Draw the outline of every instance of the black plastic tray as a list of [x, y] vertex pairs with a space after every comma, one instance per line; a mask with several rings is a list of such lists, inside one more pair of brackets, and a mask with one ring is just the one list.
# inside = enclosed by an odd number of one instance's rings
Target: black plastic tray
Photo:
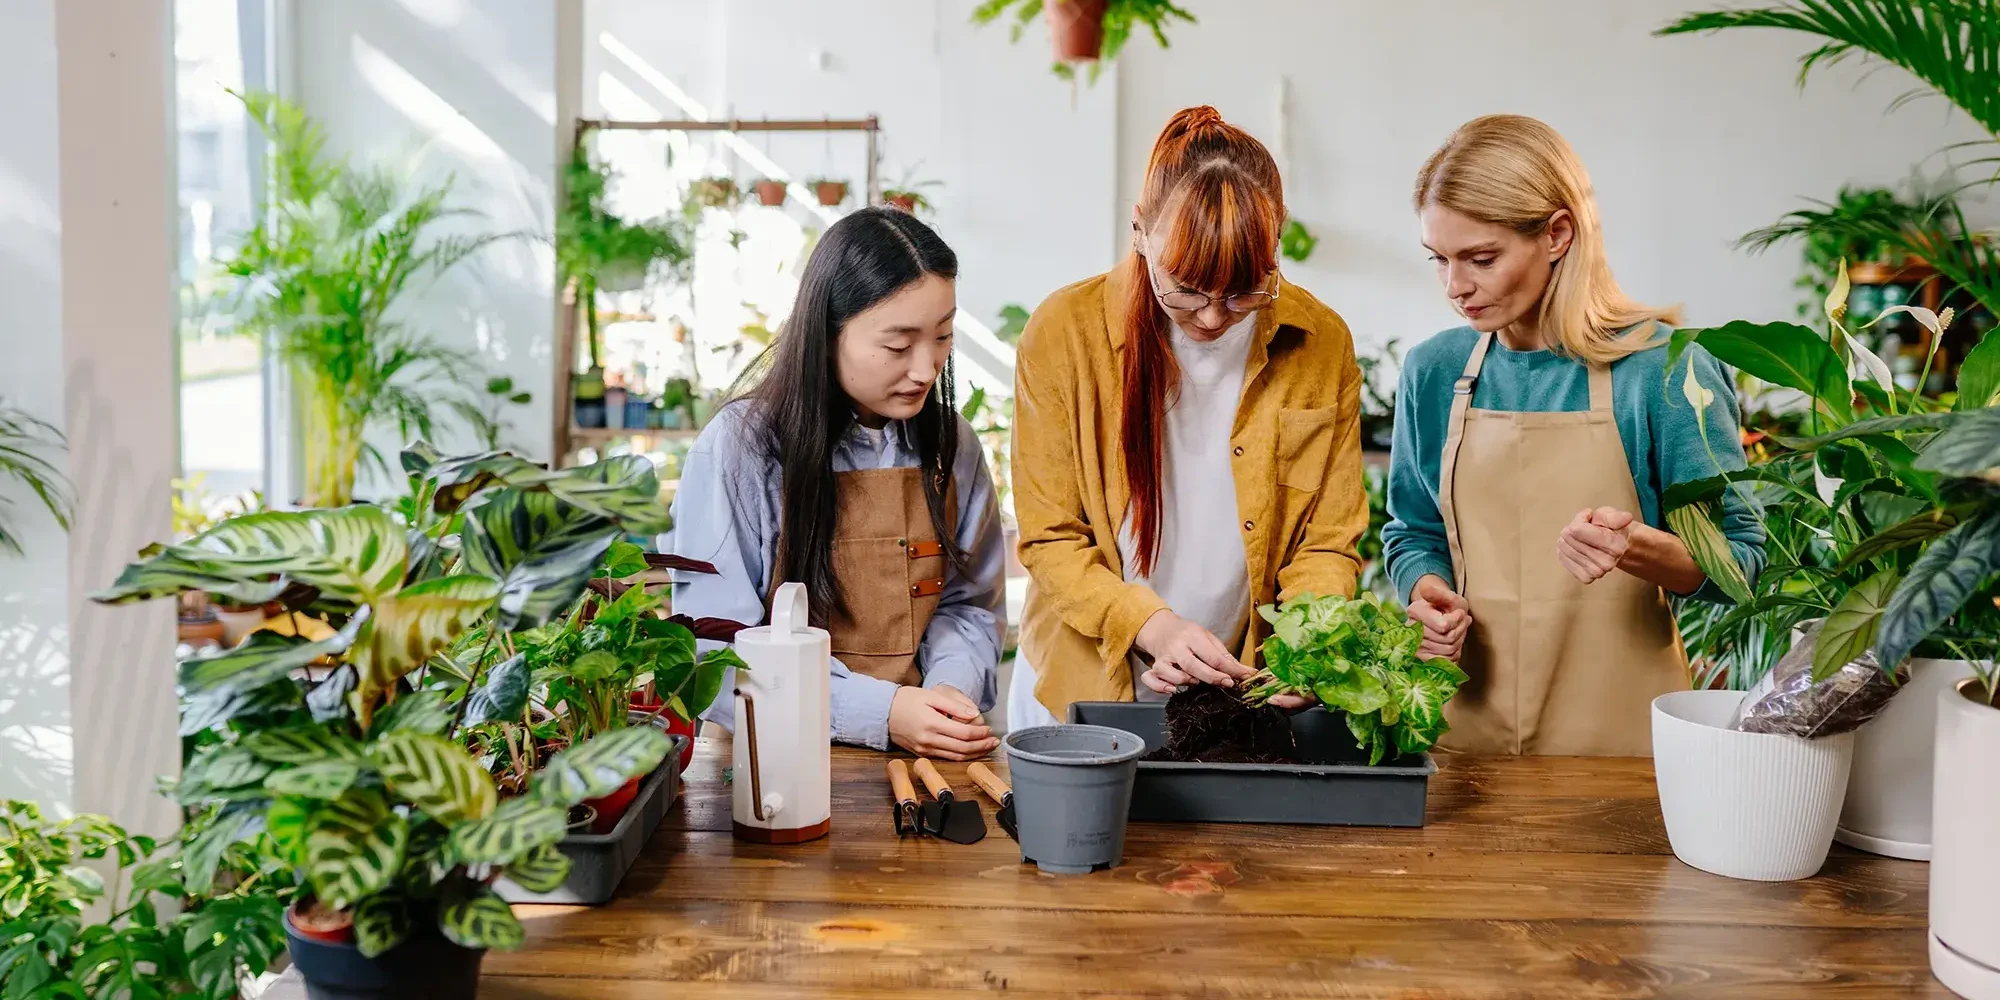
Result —
[[[1423, 826], [1428, 779], [1437, 769], [1428, 753], [1369, 766], [1341, 716], [1316, 707], [1290, 717], [1303, 763], [1285, 765], [1184, 763], [1140, 761], [1129, 814], [1132, 821], [1268, 823], [1416, 827]], [[1070, 723], [1107, 726], [1131, 732], [1145, 740], [1150, 753], [1164, 743], [1164, 702], [1076, 702], [1069, 709]]]
[[689, 740], [682, 734], [669, 734], [673, 744], [663, 762], [642, 782], [634, 801], [610, 832], [603, 834], [572, 834], [557, 843], [558, 849], [571, 860], [572, 868], [562, 887], [549, 893], [531, 893], [504, 877], [496, 882], [493, 889], [505, 902], [598, 905], [608, 902], [680, 794], [681, 754]]

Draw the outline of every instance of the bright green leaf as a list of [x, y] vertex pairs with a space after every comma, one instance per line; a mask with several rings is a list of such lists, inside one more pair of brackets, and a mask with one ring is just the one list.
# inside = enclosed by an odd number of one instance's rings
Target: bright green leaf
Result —
[[1898, 580], [1898, 573], [1892, 568], [1876, 574], [1851, 589], [1833, 609], [1818, 632], [1813, 658], [1812, 677], [1814, 681], [1825, 680], [1850, 662], [1863, 657], [1874, 643], [1881, 617]]
[[397, 732], [369, 744], [368, 753], [393, 793], [444, 824], [453, 825], [484, 817], [494, 810], [498, 795], [491, 776], [461, 746], [440, 737], [421, 733]]

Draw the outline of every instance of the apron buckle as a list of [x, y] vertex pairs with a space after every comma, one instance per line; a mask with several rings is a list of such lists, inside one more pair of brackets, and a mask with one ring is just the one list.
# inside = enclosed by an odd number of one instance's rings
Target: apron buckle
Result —
[[1455, 381], [1453, 393], [1457, 395], [1470, 395], [1479, 376], [1473, 375], [1463, 375]]

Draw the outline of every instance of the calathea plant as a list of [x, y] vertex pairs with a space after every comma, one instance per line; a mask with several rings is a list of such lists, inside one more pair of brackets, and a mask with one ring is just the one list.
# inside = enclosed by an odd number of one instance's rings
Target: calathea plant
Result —
[[[296, 614], [322, 616], [338, 631], [319, 641], [258, 631], [236, 648], [183, 659], [178, 680], [191, 708], [182, 725], [222, 736], [192, 757], [174, 791], [183, 803], [220, 810], [210, 835], [224, 843], [263, 830], [320, 907], [349, 915], [359, 950], [372, 956], [431, 929], [465, 948], [508, 948], [521, 942], [522, 929], [488, 883], [502, 874], [531, 891], [560, 886], [569, 864], [556, 849], [572, 805], [608, 792], [659, 765], [671, 742], [652, 727], [622, 729], [569, 747], [546, 762], [527, 794], [503, 801], [488, 769], [466, 750], [459, 735], [472, 708], [504, 715], [521, 710], [527, 692], [503, 667], [502, 635], [541, 624], [577, 599], [602, 554], [622, 532], [656, 530], [667, 518], [649, 462], [616, 460], [555, 472], [500, 452], [443, 460], [421, 445], [403, 457], [417, 478], [417, 499], [404, 507], [414, 524], [374, 506], [257, 514], [228, 520], [185, 542], [151, 549], [95, 599], [112, 603], [168, 597], [197, 588], [256, 603], [284, 596]], [[477, 625], [486, 630], [460, 684], [417, 687], [410, 677]]]

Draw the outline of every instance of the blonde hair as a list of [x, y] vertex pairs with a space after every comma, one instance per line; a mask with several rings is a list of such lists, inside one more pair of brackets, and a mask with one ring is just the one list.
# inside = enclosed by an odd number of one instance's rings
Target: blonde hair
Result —
[[1436, 204], [1482, 222], [1506, 226], [1529, 238], [1542, 235], [1556, 211], [1569, 210], [1575, 232], [1567, 253], [1557, 261], [1540, 303], [1540, 326], [1552, 350], [1603, 365], [1656, 344], [1657, 323], [1680, 324], [1680, 307], [1657, 308], [1634, 302], [1619, 288], [1606, 258], [1601, 224], [1589, 176], [1571, 146], [1552, 127], [1534, 118], [1517, 115], [1489, 115], [1465, 123], [1426, 161], [1417, 178], [1413, 199], [1418, 212]]

